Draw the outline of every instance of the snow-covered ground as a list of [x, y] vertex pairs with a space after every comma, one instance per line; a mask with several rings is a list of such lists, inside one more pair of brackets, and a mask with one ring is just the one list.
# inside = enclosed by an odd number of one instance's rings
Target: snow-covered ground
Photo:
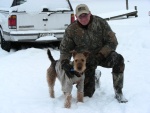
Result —
[[[133, 0], [129, 2], [129, 9], [135, 6], [139, 7], [138, 8], [138, 18], [132, 17], [128, 19], [119, 19], [108, 21], [108, 22], [116, 34], [119, 44], [117, 50], [120, 53], [124, 56], [125, 60], [126, 67], [125, 72], [124, 87], [123, 91], [125, 96], [129, 102], [127, 103], [118, 103], [114, 97], [113, 85], [112, 82], [111, 69], [101, 68], [103, 67], [97, 67], [102, 71], [101, 81], [101, 85], [99, 89], [97, 89], [92, 98], [84, 97], [84, 103], [76, 103], [76, 89], [74, 86], [72, 94], [73, 96], [72, 102], [72, 106], [69, 110], [63, 107], [64, 97], [61, 91], [60, 83], [56, 80], [55, 88], [56, 98], [52, 99], [49, 97], [48, 88], [46, 80], [46, 71], [50, 64], [49, 60], [46, 53], [47, 48], [42, 49], [32, 48], [24, 49], [17, 51], [12, 49], [10, 53], [5, 51], [0, 48], [0, 113], [150, 113], [150, 70], [149, 72], [150, 63], [150, 16], [148, 16], [150, 2], [149, 0]], [[125, 9], [125, 0], [85, 0], [71, 0], [74, 9], [77, 4], [82, 3], [86, 3], [90, 7], [92, 14], [100, 15], [100, 13], [111, 12]], [[59, 50], [54, 50], [50, 48], [54, 57], [59, 59]]]

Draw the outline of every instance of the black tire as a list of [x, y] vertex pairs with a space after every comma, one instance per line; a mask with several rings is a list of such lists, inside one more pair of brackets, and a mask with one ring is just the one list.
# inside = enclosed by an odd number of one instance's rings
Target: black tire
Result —
[[11, 46], [11, 42], [9, 41], [5, 41], [3, 37], [2, 38], [2, 34], [0, 30], [0, 34], [1, 44], [1, 48], [6, 51], [10, 52]]

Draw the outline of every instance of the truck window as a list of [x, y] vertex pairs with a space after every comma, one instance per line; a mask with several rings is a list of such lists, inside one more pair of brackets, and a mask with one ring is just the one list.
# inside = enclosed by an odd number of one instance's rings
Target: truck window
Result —
[[28, 0], [14, 0], [12, 6], [14, 6], [22, 4]]

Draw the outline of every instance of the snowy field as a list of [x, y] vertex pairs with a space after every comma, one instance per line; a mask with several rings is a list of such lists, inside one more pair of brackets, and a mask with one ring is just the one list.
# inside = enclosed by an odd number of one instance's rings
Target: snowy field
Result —
[[[50, 64], [49, 60], [46, 53], [47, 48], [40, 49], [34, 48], [23, 49], [18, 51], [11, 49], [11, 52], [8, 53], [0, 48], [0, 113], [150, 113], [150, 73], [149, 69], [150, 65], [150, 16], [147, 15], [150, 10], [150, 0], [129, 0], [129, 9], [137, 5], [138, 13], [138, 18], [132, 17], [128, 19], [125, 18], [108, 21], [111, 27], [116, 34], [119, 44], [117, 50], [117, 52], [123, 55], [125, 59], [126, 68], [125, 71], [124, 86], [123, 91], [125, 96], [129, 102], [127, 103], [118, 103], [114, 96], [113, 86], [111, 73], [111, 69], [102, 68], [101, 66], [97, 68], [101, 70], [102, 74], [100, 79], [101, 85], [99, 89], [97, 89], [92, 98], [84, 97], [84, 103], [76, 103], [76, 87], [73, 88], [72, 96], [73, 96], [71, 109], [67, 109], [63, 107], [64, 97], [61, 91], [60, 83], [56, 80], [55, 88], [56, 98], [52, 99], [49, 97], [48, 88], [46, 80], [46, 71]], [[125, 0], [71, 0], [74, 10], [76, 5], [80, 3], [86, 3], [90, 8], [92, 13], [98, 15], [109, 12], [126, 9], [125, 4]], [[57, 59], [59, 58], [59, 50], [55, 50], [50, 48], [54, 57]]]

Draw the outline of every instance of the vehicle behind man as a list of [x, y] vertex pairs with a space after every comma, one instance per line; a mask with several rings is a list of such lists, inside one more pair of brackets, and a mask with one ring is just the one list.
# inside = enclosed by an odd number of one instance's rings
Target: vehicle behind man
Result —
[[[16, 43], [20, 43], [18, 44], [25, 43], [53, 43], [60, 42], [63, 37], [64, 31], [67, 26], [72, 22], [74, 21], [74, 16], [72, 7], [69, 1], [70, 0], [43, 0], [45, 1], [39, 0], [37, 3], [37, 0], [7, 0], [7, 3], [5, 0], [1, 0], [0, 3], [0, 33], [1, 45], [2, 49], [7, 50], [5, 51], [10, 51], [12, 45]], [[52, 36], [45, 39], [44, 36]]]

